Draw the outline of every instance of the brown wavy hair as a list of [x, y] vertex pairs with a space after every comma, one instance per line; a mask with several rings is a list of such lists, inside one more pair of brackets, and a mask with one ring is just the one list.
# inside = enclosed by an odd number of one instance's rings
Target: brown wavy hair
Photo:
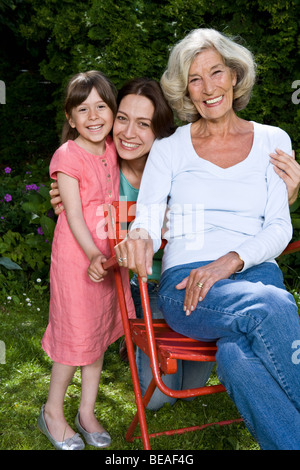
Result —
[[154, 112], [151, 124], [153, 132], [156, 138], [162, 138], [170, 136], [176, 129], [172, 110], [164, 96], [160, 84], [154, 80], [147, 78], [137, 78], [129, 81], [118, 91], [117, 101], [118, 108], [123, 98], [130, 94], [143, 96], [149, 99], [153, 104], [154, 108]]
[[75, 140], [79, 135], [76, 129], [71, 127], [68, 121], [68, 117], [71, 117], [72, 110], [86, 100], [93, 88], [95, 88], [102, 99], [109, 107], [113, 113], [114, 117], [115, 117], [117, 110], [116, 98], [117, 92], [112, 82], [102, 73], [98, 71], [92, 70], [83, 73], [79, 73], [72, 77], [67, 85], [64, 109], [66, 116], [66, 121], [63, 127], [61, 142], [62, 144], [69, 140]]

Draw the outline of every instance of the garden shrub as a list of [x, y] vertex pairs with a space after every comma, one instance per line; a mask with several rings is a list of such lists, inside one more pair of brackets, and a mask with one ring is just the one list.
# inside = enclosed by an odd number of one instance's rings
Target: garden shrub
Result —
[[[28, 284], [38, 278], [48, 282], [52, 240], [55, 226], [55, 218], [49, 199], [50, 180], [48, 174], [48, 168], [41, 159], [32, 165], [27, 165], [23, 175], [10, 167], [6, 167], [0, 176], [0, 277], [3, 295], [16, 289], [17, 284]], [[10, 261], [18, 265], [20, 269], [16, 268]], [[19, 290], [24, 288], [20, 285]]]
[[[55, 224], [48, 195], [49, 185], [48, 166], [53, 152], [59, 145], [59, 137], [64, 116], [62, 111], [63, 91], [69, 76], [82, 70], [99, 69], [112, 79], [119, 89], [127, 79], [144, 76], [159, 80], [167, 64], [170, 48], [190, 30], [201, 27], [214, 28], [236, 38], [254, 53], [258, 65], [257, 81], [249, 106], [239, 114], [243, 118], [281, 127], [290, 134], [297, 157], [300, 162], [300, 104], [299, 96], [300, 84], [299, 35], [300, 20], [298, 0], [273, 1], [269, 0], [241, 0], [235, 2], [192, 0], [128, 0], [112, 1], [91, 0], [74, 2], [54, 0], [10, 0], [0, 3], [0, 35], [2, 43], [10, 45], [0, 49], [0, 79], [6, 84], [6, 104], [0, 106], [0, 257], [6, 257], [19, 264], [22, 270], [10, 270], [0, 263], [0, 276], [30, 282], [35, 272], [40, 272], [43, 280], [47, 278], [46, 272], [49, 268], [51, 240]], [[280, 262], [290, 289], [299, 289], [300, 253], [283, 258]], [[300, 238], [300, 200], [291, 209], [295, 240]]]

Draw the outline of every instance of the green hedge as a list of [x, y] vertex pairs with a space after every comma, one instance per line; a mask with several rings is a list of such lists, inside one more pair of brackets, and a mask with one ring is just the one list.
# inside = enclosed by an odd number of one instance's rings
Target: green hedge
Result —
[[[0, 3], [0, 32], [1, 44], [8, 45], [0, 50], [0, 79], [6, 86], [6, 104], [0, 104], [0, 195], [1, 203], [0, 236], [0, 256], [11, 258], [14, 262], [30, 266], [30, 276], [47, 266], [49, 250], [45, 248], [45, 243], [36, 231], [37, 225], [44, 226], [44, 231], [53, 230], [52, 221], [48, 215], [49, 161], [59, 142], [63, 116], [62, 109], [63, 90], [70, 75], [86, 69], [101, 69], [120, 87], [128, 78], [147, 76], [159, 80], [166, 66], [170, 48], [191, 30], [200, 27], [211, 27], [234, 36], [254, 53], [258, 66], [258, 77], [249, 106], [240, 115], [245, 118], [281, 127], [291, 136], [298, 161], [300, 161], [300, 65], [299, 0], [237, 0], [233, 2], [198, 0], [91, 0], [84, 1], [60, 0], [5, 0]], [[32, 191], [29, 199], [24, 187], [28, 165], [36, 170], [34, 185], [46, 184], [46, 190], [36, 194]], [[294, 238], [300, 238], [300, 200], [292, 208]], [[295, 254], [288, 261], [287, 275], [293, 280], [294, 272], [299, 272], [300, 256]], [[5, 201], [5, 194], [13, 194], [12, 201]], [[11, 176], [5, 173], [6, 166], [13, 169]], [[16, 245], [25, 247], [23, 253], [16, 249]]]
[[79, 71], [95, 68], [103, 70], [119, 87], [128, 79], [139, 76], [149, 76], [158, 80], [166, 66], [170, 47], [192, 29], [199, 27], [213, 27], [229, 35], [240, 36], [241, 42], [252, 50], [258, 63], [258, 79], [251, 102], [242, 115], [246, 118], [282, 127], [290, 134], [298, 157], [300, 153], [300, 108], [291, 101], [296, 90], [291, 86], [300, 78], [299, 43], [299, 0], [240, 0], [233, 2], [198, 0], [170, 0], [166, 1], [146, 0], [92, 0], [75, 2], [68, 0], [7, 0], [0, 3], [0, 29], [2, 43], [10, 45], [0, 51], [0, 79], [6, 83], [7, 104], [0, 107], [0, 153], [2, 162], [23, 161], [49, 157], [58, 143], [62, 120], [61, 105], [62, 91], [69, 76]]

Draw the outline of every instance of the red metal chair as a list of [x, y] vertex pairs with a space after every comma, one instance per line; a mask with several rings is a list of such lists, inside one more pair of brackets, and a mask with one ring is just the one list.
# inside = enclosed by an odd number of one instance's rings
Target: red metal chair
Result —
[[[172, 374], [177, 372], [177, 360], [191, 360], [203, 362], [210, 361], [215, 361], [215, 355], [217, 348], [215, 343], [202, 342], [185, 337], [171, 330], [164, 320], [152, 320], [147, 287], [139, 277], [139, 284], [141, 295], [144, 319], [128, 319], [125, 299], [120, 271], [114, 251], [114, 246], [126, 237], [127, 231], [127, 224], [134, 220], [135, 214], [135, 203], [119, 201], [106, 206], [107, 227], [112, 257], [103, 265], [107, 269], [113, 267], [114, 271], [124, 330], [135, 396], [137, 411], [126, 433], [126, 440], [131, 442], [136, 438], [142, 438], [144, 450], [150, 450], [150, 437], [165, 435], [181, 434], [188, 431], [200, 430], [212, 425], [217, 424], [221, 426], [242, 421], [242, 419], [237, 419], [165, 431], [149, 434], [146, 421], [145, 409], [157, 387], [166, 395], [176, 398], [185, 398], [224, 392], [225, 388], [220, 384], [193, 389], [176, 391], [171, 389], [165, 385], [161, 378], [163, 374]], [[134, 344], [150, 357], [153, 378], [144, 396], [141, 393], [135, 358]], [[293, 243], [285, 250], [284, 254], [292, 253], [300, 250], [300, 241]], [[135, 428], [140, 423], [141, 436], [133, 436]]]

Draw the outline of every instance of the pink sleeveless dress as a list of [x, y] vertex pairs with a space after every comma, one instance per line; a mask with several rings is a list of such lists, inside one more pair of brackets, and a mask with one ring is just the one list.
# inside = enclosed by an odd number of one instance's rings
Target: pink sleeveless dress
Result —
[[[42, 340], [43, 349], [53, 361], [67, 365], [78, 366], [92, 364], [103, 355], [108, 346], [124, 334], [112, 269], [103, 282], [97, 283], [90, 280], [87, 272], [89, 260], [75, 239], [69, 227], [65, 212], [59, 215], [52, 245], [50, 276], [50, 296], [49, 323]], [[112, 139], [108, 137], [106, 141], [106, 151], [102, 156], [96, 156], [88, 153], [73, 141], [68, 141], [55, 152], [50, 164], [50, 177], [56, 180], [56, 173], [60, 171], [78, 180], [84, 218], [96, 245], [106, 257], [110, 257], [109, 245], [104, 226], [105, 221], [102, 204], [111, 202], [119, 199], [119, 182], [120, 176], [116, 152]], [[130, 290], [128, 271], [121, 268], [125, 286], [125, 294], [130, 317], [136, 317]]]

